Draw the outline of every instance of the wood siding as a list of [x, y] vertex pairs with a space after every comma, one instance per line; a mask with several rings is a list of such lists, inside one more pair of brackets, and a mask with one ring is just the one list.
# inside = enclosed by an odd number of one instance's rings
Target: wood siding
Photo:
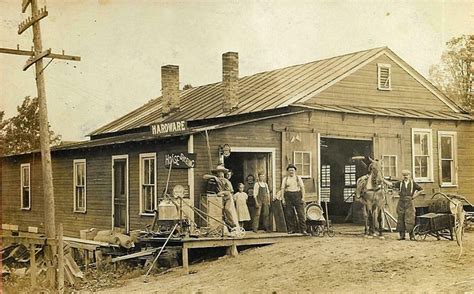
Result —
[[[383, 55], [376, 59], [347, 77], [322, 92], [304, 103], [308, 105], [315, 104], [346, 106], [369, 107], [419, 109], [437, 111], [446, 111], [451, 112], [452, 110], [426, 88], [411, 76], [402, 68], [385, 55]], [[391, 78], [392, 90], [377, 90], [377, 63], [391, 64]]]
[[[65, 235], [74, 236], [79, 236], [79, 230], [91, 228], [106, 230], [111, 229], [112, 223], [112, 156], [128, 154], [129, 158], [129, 204], [130, 230], [144, 229], [146, 225], [152, 223], [153, 217], [139, 215], [139, 154], [157, 152], [157, 195], [161, 196], [166, 184], [168, 170], [164, 166], [165, 153], [187, 151], [186, 139], [164, 142], [153, 142], [133, 145], [129, 144], [111, 148], [96, 148], [91, 150], [59, 152], [53, 153], [53, 172], [55, 196], [56, 224], [63, 223]], [[39, 154], [4, 158], [2, 176], [2, 223], [21, 225], [20, 230], [27, 230], [27, 226], [37, 226], [43, 231], [43, 194], [41, 180], [41, 162]], [[86, 159], [87, 171], [87, 211], [83, 213], [73, 212], [73, 159]], [[20, 167], [21, 163], [31, 163], [32, 206], [30, 211], [20, 210]], [[187, 185], [187, 170], [176, 169], [171, 172], [171, 183], [176, 184]]]
[[[301, 148], [312, 150], [313, 173], [311, 179], [306, 179], [307, 188], [316, 190], [318, 162], [316, 137], [318, 133], [323, 137], [330, 137], [372, 140], [375, 144], [374, 148], [375, 156], [379, 158], [387, 150], [398, 153], [398, 173], [405, 168], [412, 169], [412, 157], [411, 136], [412, 128], [432, 129], [433, 163], [433, 182], [421, 184], [427, 193], [425, 198], [429, 199], [434, 192], [441, 191], [465, 195], [474, 203], [474, 156], [472, 150], [474, 143], [474, 126], [472, 122], [459, 122], [435, 121], [408, 119], [404, 121], [398, 118], [378, 117], [318, 111], [313, 111], [228, 128], [209, 131], [210, 148], [212, 159], [212, 168], [218, 164], [218, 145], [228, 144], [232, 147], [274, 148], [276, 160], [276, 186], [278, 190], [292, 151]], [[144, 143], [124, 144], [120, 146], [79, 151], [66, 151], [53, 153], [53, 164], [57, 223], [63, 222], [66, 235], [79, 236], [79, 230], [94, 227], [100, 229], [111, 229], [111, 171], [111, 156], [129, 154], [130, 230], [141, 229], [152, 222], [152, 216], [139, 216], [139, 153], [157, 152], [158, 182], [157, 191], [160, 196], [165, 186], [167, 171], [163, 164], [165, 152], [187, 151], [187, 138], [178, 138], [172, 141], [159, 141]], [[43, 207], [41, 183], [41, 163], [38, 154], [4, 158], [2, 166], [2, 223], [42, 227], [43, 217]], [[458, 140], [458, 186], [449, 188], [440, 188], [438, 164], [439, 159], [438, 144], [438, 131], [456, 131]], [[206, 183], [201, 177], [210, 171], [205, 133], [194, 134], [194, 153], [196, 153], [196, 167], [194, 171], [194, 204], [198, 205], [199, 195], [205, 192]], [[87, 159], [87, 213], [73, 213], [73, 159]], [[29, 212], [20, 210], [20, 164], [31, 162], [32, 198], [32, 208]], [[172, 170], [172, 184], [188, 185], [188, 170]], [[292, 147], [287, 141], [293, 134], [300, 134], [301, 141]], [[394, 142], [399, 142], [399, 146], [393, 146]]]

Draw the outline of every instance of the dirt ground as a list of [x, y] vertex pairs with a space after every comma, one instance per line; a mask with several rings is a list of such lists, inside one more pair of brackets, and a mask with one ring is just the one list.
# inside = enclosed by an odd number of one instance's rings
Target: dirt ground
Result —
[[466, 232], [464, 239], [464, 251], [461, 260], [457, 260], [459, 249], [455, 241], [437, 240], [431, 236], [423, 241], [397, 241], [396, 233], [387, 233], [384, 240], [376, 238], [368, 239], [357, 233], [361, 228], [349, 228], [335, 228], [339, 232], [334, 238], [324, 237], [309, 237], [243, 251], [236, 257], [222, 257], [217, 260], [190, 265], [191, 274], [184, 275], [181, 268], [176, 268], [164, 274], [152, 276], [148, 283], [144, 283], [142, 277], [127, 281], [124, 286], [107, 290], [100, 293], [252, 293], [259, 292], [269, 293], [350, 292], [469, 292], [474, 291], [474, 231]]

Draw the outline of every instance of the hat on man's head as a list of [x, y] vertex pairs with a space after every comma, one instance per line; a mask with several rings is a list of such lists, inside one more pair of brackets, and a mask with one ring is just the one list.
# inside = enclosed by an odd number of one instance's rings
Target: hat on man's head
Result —
[[291, 168], [295, 169], [296, 170], [297, 170], [296, 166], [294, 164], [290, 163], [287, 167], [286, 171], [287, 169], [287, 171]]
[[403, 172], [401, 172], [403, 176], [406, 175], [410, 175], [411, 173], [409, 170], [405, 169], [403, 170], [401, 171]]
[[213, 168], [212, 172], [225, 172], [223, 173], [230, 171], [226, 168], [225, 167], [225, 166], [221, 164], [222, 165], [218, 165], [214, 170]]

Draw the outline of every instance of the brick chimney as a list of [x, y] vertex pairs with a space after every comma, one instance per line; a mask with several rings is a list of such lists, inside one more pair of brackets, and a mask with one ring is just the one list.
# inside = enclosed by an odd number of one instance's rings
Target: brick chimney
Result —
[[230, 112], [233, 110], [238, 108], [239, 99], [238, 98], [238, 93], [239, 83], [238, 78], [239, 74], [238, 65], [239, 65], [237, 52], [227, 52], [222, 55], [223, 75], [222, 90], [223, 88], [223, 112]]
[[162, 115], [164, 116], [168, 115], [172, 112], [178, 110], [180, 106], [179, 93], [179, 67], [176, 65], [166, 65], [161, 67], [162, 96]]

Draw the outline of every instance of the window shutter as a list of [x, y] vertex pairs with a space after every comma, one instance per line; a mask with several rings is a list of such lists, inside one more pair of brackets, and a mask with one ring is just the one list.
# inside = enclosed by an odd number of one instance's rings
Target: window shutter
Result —
[[381, 90], [391, 90], [391, 69], [390, 65], [386, 65], [380, 64], [378, 66], [378, 89]]

